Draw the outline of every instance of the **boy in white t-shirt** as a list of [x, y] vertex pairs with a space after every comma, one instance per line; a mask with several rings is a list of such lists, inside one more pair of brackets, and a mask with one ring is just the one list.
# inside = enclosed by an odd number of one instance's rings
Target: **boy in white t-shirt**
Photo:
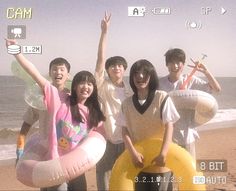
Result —
[[[169, 73], [167, 76], [160, 78], [159, 83], [160, 81], [159, 88], [160, 89], [168, 92], [173, 90], [177, 90], [185, 88], [186, 89], [192, 89], [204, 91], [209, 92], [218, 92], [222, 89], [219, 84], [212, 74], [209, 71], [205, 65], [199, 62], [195, 62], [195, 66], [189, 66], [196, 68], [200, 72], [204, 74], [207, 80], [207, 81], [193, 75], [188, 82], [184, 88], [183, 86], [188, 78], [188, 75], [182, 74], [186, 58], [185, 52], [182, 49], [176, 48], [168, 50], [165, 54], [166, 59], [166, 65], [168, 69]], [[195, 149], [195, 138], [199, 137], [197, 132], [195, 128], [189, 124], [192, 124], [191, 120], [184, 120], [187, 119], [193, 119], [194, 115], [194, 111], [188, 110], [182, 110], [178, 111], [180, 115], [180, 119], [175, 125], [173, 136], [173, 141], [186, 149], [192, 155], [194, 159], [196, 158]]]
[[[98, 55], [96, 67], [95, 72], [95, 76], [97, 83], [99, 96], [101, 97], [104, 105], [103, 110], [106, 117], [106, 122], [105, 120], [104, 125], [107, 141], [106, 150], [104, 155], [102, 159], [97, 163], [96, 168], [97, 187], [99, 191], [101, 190], [103, 191], [109, 189], [109, 181], [112, 168], [116, 160], [119, 156], [124, 150], [124, 144], [122, 138], [121, 127], [116, 125], [116, 119], [121, 106], [122, 101], [126, 98], [132, 95], [132, 91], [127, 80], [124, 79], [124, 73], [127, 67], [127, 62], [123, 57], [119, 56], [115, 56], [110, 58], [105, 61], [105, 51], [107, 32], [110, 20], [111, 15], [104, 14], [105, 16], [101, 23], [101, 33], [98, 50]], [[104, 76], [107, 71], [108, 78]]]

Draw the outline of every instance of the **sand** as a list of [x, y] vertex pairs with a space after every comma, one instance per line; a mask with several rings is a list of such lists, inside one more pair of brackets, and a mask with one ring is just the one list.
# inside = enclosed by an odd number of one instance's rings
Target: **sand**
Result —
[[227, 168], [226, 172], [215, 172], [207, 171], [204, 175], [210, 178], [212, 178], [212, 180], [219, 178], [218, 181], [219, 182], [221, 176], [221, 178], [226, 177], [228, 183], [224, 184], [217, 184], [211, 183], [213, 184], [207, 184], [207, 190], [227, 191], [232, 190], [236, 190], [236, 134], [236, 125], [235, 127], [229, 128], [218, 129], [200, 132], [200, 139], [197, 143], [197, 159], [203, 160], [208, 159], [212, 162], [216, 159], [221, 159], [219, 160], [225, 159], [227, 162]]
[[[0, 191], [7, 191], [5, 190], [13, 191], [17, 190], [17, 191], [21, 190], [24, 191], [29, 190], [36, 191], [40, 190], [38, 188], [34, 188], [30, 187], [24, 185], [16, 179], [15, 172], [15, 168], [14, 163], [15, 165], [15, 160], [13, 159], [10, 160], [0, 161]], [[95, 168], [92, 169], [85, 173], [87, 174], [86, 175], [87, 185], [88, 191], [93, 191], [97, 190], [96, 183], [96, 179]]]
[[[204, 175], [208, 177], [208, 178], [217, 179], [217, 182], [213, 184], [207, 183], [207, 190], [228, 191], [236, 190], [236, 141], [235, 137], [236, 133], [236, 127], [230, 127], [232, 128], [227, 128], [211, 130], [207, 131], [199, 131], [201, 139], [197, 141], [197, 158], [203, 160], [207, 159], [211, 160], [216, 159], [223, 159], [227, 160], [227, 172], [206, 172]], [[6, 160], [4, 161], [0, 161], [0, 190], [12, 190], [10, 191], [17, 190], [39, 190], [39, 189], [27, 187], [22, 184], [16, 180], [14, 166], [14, 160]], [[88, 190], [96, 190], [96, 182], [95, 167], [86, 173], [88, 186]], [[226, 177], [228, 183], [224, 184], [220, 183], [220, 177]]]

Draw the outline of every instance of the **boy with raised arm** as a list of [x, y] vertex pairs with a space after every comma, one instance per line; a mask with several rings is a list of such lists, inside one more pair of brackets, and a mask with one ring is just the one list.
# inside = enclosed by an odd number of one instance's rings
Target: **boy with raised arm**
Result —
[[[107, 140], [106, 150], [104, 155], [102, 159], [97, 163], [96, 168], [97, 187], [99, 191], [109, 190], [109, 181], [112, 168], [116, 160], [119, 156], [124, 150], [124, 143], [123, 143], [121, 127], [116, 125], [116, 118], [118, 114], [123, 100], [133, 94], [128, 82], [124, 78], [124, 73], [127, 67], [127, 62], [123, 57], [119, 56], [115, 56], [110, 58], [105, 61], [105, 54], [107, 33], [111, 16], [106, 13], [101, 23], [101, 33], [98, 50], [98, 54], [96, 67], [95, 72], [95, 77], [97, 81], [99, 95], [103, 100], [105, 106], [103, 110], [106, 117], [104, 124]], [[108, 78], [104, 76], [107, 71]]]
[[[46, 142], [47, 139], [46, 124], [48, 120], [48, 115], [46, 110], [42, 110], [29, 106], [26, 111], [23, 117], [23, 121], [17, 141], [17, 148], [16, 152], [17, 156], [17, 162], [23, 153], [25, 139], [32, 125], [39, 121], [39, 133]], [[52, 84], [60, 91], [65, 91], [69, 93], [69, 89], [65, 88], [65, 84], [68, 79], [68, 74], [65, 74], [66, 70], [69, 74], [70, 70], [70, 64], [66, 59], [62, 58], [59, 57], [54, 59], [50, 62], [49, 69], [49, 75], [52, 81]], [[65, 66], [64, 70], [58, 68], [63, 68], [63, 66]]]
[[[23, 153], [25, 138], [31, 126], [39, 119], [39, 136], [40, 136], [38, 144], [43, 147], [45, 151], [49, 149], [50, 151], [48, 140], [49, 129], [49, 125], [50, 115], [47, 110], [40, 110], [30, 107], [29, 107], [23, 118], [24, 118], [24, 121], [18, 137], [17, 144], [17, 161]], [[68, 81], [69, 76], [70, 66], [69, 62], [63, 58], [56, 58], [50, 62], [49, 69], [49, 75], [52, 81], [52, 85], [57, 88], [59, 94], [68, 94], [69, 90], [65, 88], [65, 83], [67, 79]], [[19, 54], [14, 56], [20, 64], [31, 76], [38, 84], [42, 90], [48, 81], [42, 76], [30, 61], [29, 61], [21, 54]], [[82, 175], [72, 180], [67, 183], [46, 188], [40, 188], [41, 191], [64, 191], [71, 188], [78, 187], [82, 190], [86, 190], [87, 186], [85, 176], [83, 173]], [[17, 43], [13, 40], [6, 40], [6, 45], [8, 46]]]
[[[176, 48], [168, 50], [165, 54], [166, 66], [168, 69], [169, 73], [167, 76], [160, 78], [160, 84], [159, 89], [169, 92], [169, 91], [183, 89], [192, 89], [204, 91], [209, 92], [218, 92], [222, 89], [219, 84], [212, 74], [209, 71], [205, 65], [199, 62], [194, 62], [195, 66], [189, 66], [197, 69], [195, 70], [204, 74], [207, 80], [207, 81], [193, 75], [189, 77], [190, 76], [182, 74], [186, 58], [185, 52], [182, 49]], [[191, 126], [192, 122], [184, 119], [194, 119], [194, 111], [186, 110], [179, 111], [180, 115], [180, 120], [176, 122], [173, 134], [173, 141], [186, 149], [191, 154], [194, 159], [196, 159], [195, 146], [195, 139], [199, 137], [199, 136], [195, 128]]]

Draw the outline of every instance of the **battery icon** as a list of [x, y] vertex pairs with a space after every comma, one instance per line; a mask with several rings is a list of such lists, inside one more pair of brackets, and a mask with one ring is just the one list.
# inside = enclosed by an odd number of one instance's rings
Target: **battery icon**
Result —
[[170, 15], [171, 13], [171, 9], [168, 7], [157, 7], [152, 9], [152, 13], [155, 15]]

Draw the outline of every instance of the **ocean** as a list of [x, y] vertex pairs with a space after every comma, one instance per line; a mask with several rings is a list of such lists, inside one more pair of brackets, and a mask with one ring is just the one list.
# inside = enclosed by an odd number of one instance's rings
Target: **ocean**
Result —
[[[24, 95], [25, 85], [23, 81], [13, 76], [0, 76], [0, 160], [3, 160], [15, 157], [15, 145], [16, 135], [22, 124], [22, 117], [27, 107], [27, 105], [24, 100]], [[222, 91], [216, 95], [213, 94], [217, 101], [219, 106], [219, 111], [216, 116], [215, 121], [218, 122], [226, 121], [231, 122], [236, 120], [236, 77], [221, 77], [217, 79], [222, 87]], [[219, 122], [220, 126], [223, 125]]]
[[24, 92], [25, 86], [23, 81], [18, 79], [18, 78], [10, 76], [0, 76], [0, 124], [0, 129], [6, 128], [4, 129], [13, 128], [19, 128], [22, 122], [22, 116], [27, 106], [25, 102], [24, 101]]
[[[24, 100], [24, 95], [25, 85], [23, 81], [13, 76], [0, 76], [0, 129], [20, 128], [22, 121], [22, 117], [25, 111], [27, 106]], [[226, 77], [217, 78], [217, 79], [221, 85], [222, 89], [221, 93], [217, 95], [213, 95], [217, 100], [219, 105], [219, 109], [236, 109], [236, 78]]]

